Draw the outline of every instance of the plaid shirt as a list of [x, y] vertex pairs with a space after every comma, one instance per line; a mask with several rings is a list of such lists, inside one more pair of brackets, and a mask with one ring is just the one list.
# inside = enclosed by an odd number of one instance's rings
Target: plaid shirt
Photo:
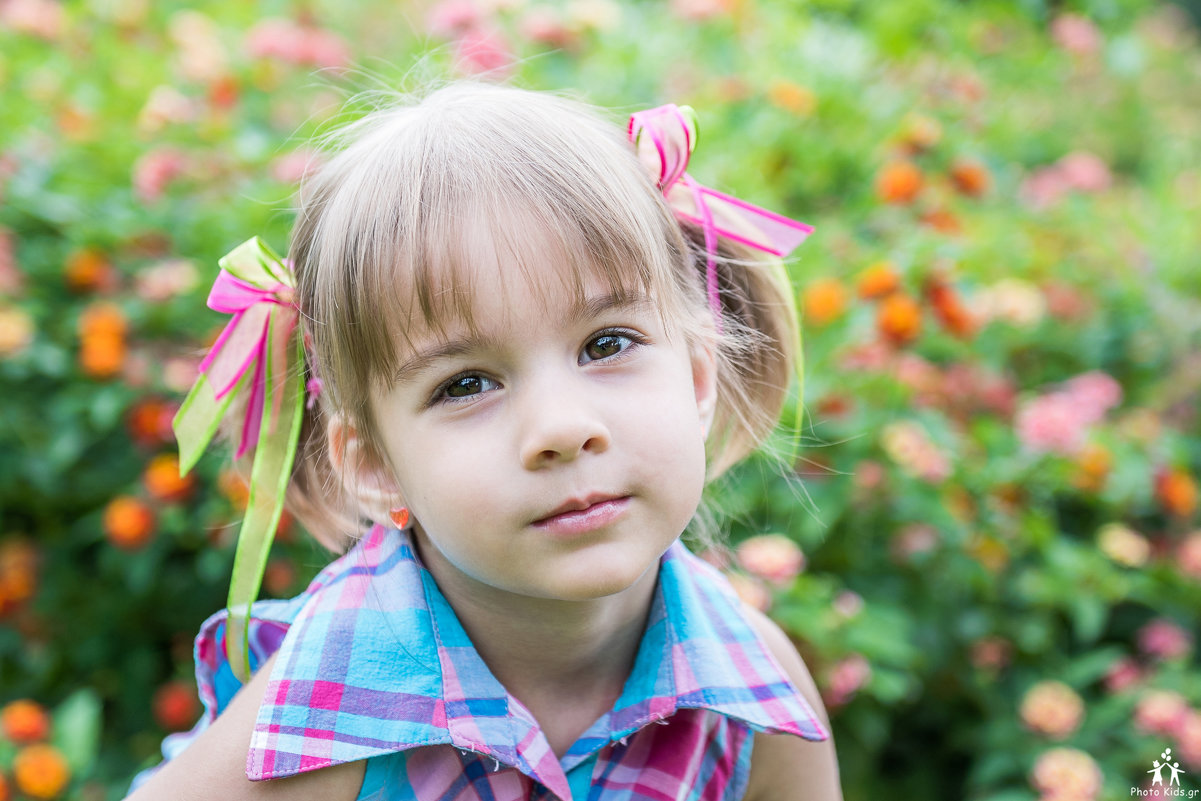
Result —
[[[828, 737], [824, 727], [739, 611], [740, 603], [720, 574], [677, 542], [664, 554], [650, 618], [630, 676], [614, 708], [590, 727], [561, 759], [554, 755], [532, 714], [491, 675], [405, 534], [375, 526], [358, 546], [326, 568], [302, 595], [290, 601], [265, 601], [254, 604], [251, 625], [252, 666], [279, 650], [251, 740], [246, 773], [253, 780], [277, 778], [354, 760], [368, 760], [361, 796], [398, 801], [494, 801], [614, 799], [740, 799], [747, 785], [753, 732], [786, 733], [817, 741]], [[196, 641], [197, 679], [206, 714], [192, 732], [167, 738], [163, 751], [169, 759], [211, 722], [239, 688], [224, 654], [225, 612], [208, 619]]]

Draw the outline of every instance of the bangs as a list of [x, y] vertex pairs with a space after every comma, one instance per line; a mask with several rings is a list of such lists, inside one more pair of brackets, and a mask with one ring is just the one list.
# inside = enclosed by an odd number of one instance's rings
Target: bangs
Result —
[[670, 321], [690, 299], [681, 296], [678, 276], [688, 257], [679, 227], [618, 130], [576, 104], [549, 96], [510, 98], [505, 90], [457, 88], [432, 95], [420, 106], [370, 116], [361, 131], [351, 127], [353, 146], [334, 157], [317, 176], [306, 204], [314, 223], [308, 251], [294, 253], [315, 339], [317, 359], [343, 397], [334, 399], [338, 405], [366, 412], [366, 393], [388, 382], [414, 337], [430, 330], [443, 335], [450, 324], [474, 328], [473, 303], [480, 275], [499, 276], [486, 285], [506, 287], [521, 279], [537, 293], [564, 292], [579, 302], [597, 283], [621, 299], [650, 298]]

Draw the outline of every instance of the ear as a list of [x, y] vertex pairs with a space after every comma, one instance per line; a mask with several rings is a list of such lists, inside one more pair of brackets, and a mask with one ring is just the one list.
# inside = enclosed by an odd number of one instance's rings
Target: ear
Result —
[[327, 453], [334, 471], [341, 481], [344, 491], [356, 501], [362, 513], [374, 521], [386, 524], [389, 520], [389, 509], [405, 505], [401, 491], [390, 468], [376, 459], [366, 440], [344, 414], [336, 414], [330, 418], [327, 424]]
[[691, 346], [691, 368], [698, 413], [707, 439], [714, 419], [717, 402], [717, 379], [716, 332], [708, 325]]

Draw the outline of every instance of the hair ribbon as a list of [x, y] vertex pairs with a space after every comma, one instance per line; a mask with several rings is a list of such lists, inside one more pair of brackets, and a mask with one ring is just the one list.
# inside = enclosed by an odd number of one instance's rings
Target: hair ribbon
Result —
[[209, 309], [233, 315], [199, 366], [200, 374], [172, 422], [179, 446], [181, 476], [191, 470], [213, 437], [234, 398], [244, 397], [244, 415], [235, 460], [254, 447], [248, 501], [238, 540], [228, 600], [226, 647], [231, 668], [243, 682], [249, 677], [248, 624], [250, 606], [258, 594], [275, 530], [280, 518], [298, 442], [304, 405], [302, 340], [294, 335], [299, 316], [294, 302], [295, 279], [289, 266], [256, 236], [230, 252], [219, 261], [220, 270], [207, 300]]
[[657, 185], [677, 217], [700, 227], [703, 233], [707, 255], [706, 284], [708, 298], [719, 332], [721, 328], [721, 308], [715, 259], [718, 235], [728, 239], [781, 258], [787, 255], [807, 238], [814, 229], [810, 225], [788, 218], [700, 184], [685, 171], [697, 141], [696, 114], [690, 107], [669, 104], [630, 115], [628, 135], [639, 159], [657, 179]]

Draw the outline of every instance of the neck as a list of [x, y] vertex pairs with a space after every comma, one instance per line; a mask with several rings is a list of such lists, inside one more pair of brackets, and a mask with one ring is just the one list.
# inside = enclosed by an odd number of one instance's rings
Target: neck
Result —
[[610, 596], [582, 601], [565, 601], [516, 595], [468, 579], [445, 562], [445, 558], [423, 537], [415, 537], [418, 550], [486, 665], [509, 693], [522, 702], [537, 719], [557, 755], [562, 753], [618, 699], [637, 655], [657, 581], [657, 563], [628, 589]]

